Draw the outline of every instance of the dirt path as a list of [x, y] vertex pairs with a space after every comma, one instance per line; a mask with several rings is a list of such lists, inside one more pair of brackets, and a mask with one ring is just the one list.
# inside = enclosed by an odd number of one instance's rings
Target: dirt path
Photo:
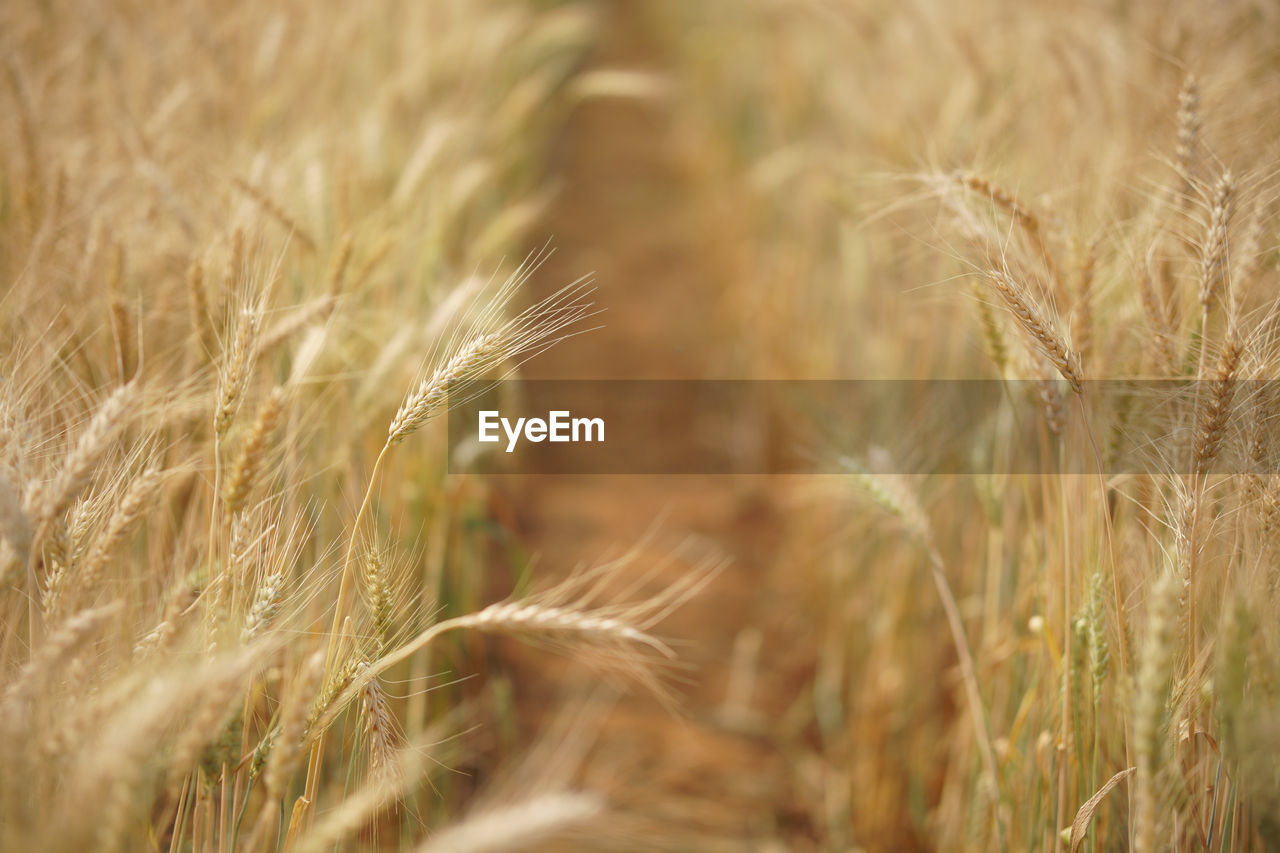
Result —
[[[676, 685], [688, 716], [679, 719], [641, 692], [622, 698], [600, 736], [593, 768], [626, 808], [701, 849], [713, 838], [739, 841], [805, 835], [786, 760], [767, 734], [795, 700], [800, 680], [783, 676], [785, 654], [775, 642], [781, 593], [770, 576], [782, 534], [781, 517], [763, 480], [744, 478], [527, 476], [507, 479], [500, 484], [516, 514], [519, 532], [537, 557], [542, 579], [637, 543], [665, 511], [667, 519], [635, 568], [645, 570], [668, 556], [676, 542], [691, 535], [731, 558], [733, 564], [706, 590], [662, 626], [662, 634], [680, 639], [682, 658], [694, 665], [686, 686]], [[594, 269], [606, 327], [532, 361], [526, 374], [533, 378], [704, 378], [717, 375], [726, 336], [719, 309], [738, 262], [721, 181], [709, 179], [705, 159], [692, 155], [667, 104], [620, 99], [593, 99], [576, 109], [556, 146], [550, 174], [564, 189], [544, 228], [557, 250], [534, 284], [536, 297]], [[610, 4], [604, 33], [589, 66], [662, 70], [662, 59], [635, 3]], [[544, 657], [512, 652], [521, 703], [553, 711], [565, 698]], [[729, 721], [724, 713], [735, 649], [744, 665], [759, 644], [759, 666], [739, 665], [738, 674], [755, 674], [745, 719]], [[666, 583], [690, 567], [676, 563]]]

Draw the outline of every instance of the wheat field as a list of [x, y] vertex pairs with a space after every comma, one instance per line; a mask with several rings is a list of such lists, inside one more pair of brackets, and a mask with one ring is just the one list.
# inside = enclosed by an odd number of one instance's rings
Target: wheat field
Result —
[[[0, 7], [0, 353], [0, 851], [640, 850], [1266, 850], [1280, 848], [1280, 440], [1280, 229], [1280, 7], [1266, 0], [1089, 2], [794, 0], [688, 3], [671, 0], [372, 0], [366, 4], [15, 0]], [[728, 446], [732, 474], [691, 461], [678, 473], [541, 471], [454, 434], [465, 406], [528, 381], [750, 381], [770, 402], [747, 413]], [[895, 406], [853, 410], [848, 426], [888, 419], [888, 444], [848, 447], [827, 432], [795, 432], [794, 382], [870, 382], [901, 396], [938, 387], [999, 389], [974, 430], [938, 399], [908, 421]], [[681, 447], [696, 431], [661, 410], [648, 438]], [[654, 448], [627, 447], [615, 458], [639, 467]]]

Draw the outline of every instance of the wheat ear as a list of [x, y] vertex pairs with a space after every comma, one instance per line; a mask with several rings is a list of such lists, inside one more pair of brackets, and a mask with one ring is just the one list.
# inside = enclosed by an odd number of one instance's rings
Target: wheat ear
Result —
[[33, 654], [30, 661], [9, 681], [0, 697], [0, 721], [11, 730], [22, 722], [31, 720], [30, 709], [24, 707], [42, 688], [48, 678], [58, 674], [87, 639], [94, 632], [122, 608], [121, 602], [114, 602], [105, 606], [77, 613], [50, 634]]
[[121, 383], [125, 383], [132, 379], [136, 368], [136, 328], [123, 292], [123, 280], [125, 264], [125, 253], [123, 245], [117, 242], [114, 246], [114, 250], [107, 280], [107, 292], [112, 331], [116, 350], [115, 354], [118, 378]]
[[590, 315], [590, 303], [578, 300], [590, 292], [586, 280], [579, 280], [492, 331], [475, 336], [418, 385], [402, 404], [388, 427], [387, 445], [398, 444], [418, 429], [445, 406], [450, 390], [467, 381], [476, 379], [489, 370], [509, 360], [531, 356], [557, 343], [565, 331]]
[[1228, 265], [1228, 234], [1234, 208], [1235, 182], [1230, 171], [1224, 171], [1215, 185], [1211, 196], [1205, 237], [1201, 248], [1200, 291], [1199, 299], [1206, 313], [1220, 291], [1225, 278]]
[[[400, 746], [398, 729], [385, 693], [378, 678], [373, 677], [361, 688], [361, 727], [369, 757], [371, 773], [376, 777], [384, 777], [397, 771], [396, 755]], [[362, 668], [369, 665], [363, 662]]]
[[1011, 314], [1029, 338], [1035, 349], [1054, 366], [1077, 394], [1083, 390], [1083, 377], [1079, 355], [1071, 349], [1062, 335], [1058, 333], [1036, 305], [1031, 302], [1024, 288], [1003, 272], [993, 269], [987, 271], [988, 280]]
[[1194, 74], [1188, 74], [1178, 95], [1177, 125], [1175, 154], [1177, 172], [1182, 181], [1182, 198], [1188, 198], [1192, 189], [1197, 171], [1199, 148], [1202, 124], [1200, 109], [1200, 98], [1198, 81]]
[[[372, 498], [374, 486], [384, 460], [391, 447], [402, 441], [446, 407], [450, 390], [505, 362], [532, 357], [577, 332], [568, 331], [575, 325], [592, 315], [591, 303], [583, 300], [591, 291], [590, 279], [584, 278], [574, 282], [492, 331], [475, 336], [419, 385], [404, 401], [389, 425], [387, 439], [372, 468], [369, 484], [351, 527], [350, 538], [343, 563], [331, 631], [333, 637], [346, 614], [351, 590], [352, 561], [362, 521]], [[499, 305], [514, 287], [526, 280], [541, 260], [540, 255], [519, 268], [509, 279], [500, 296]], [[331, 638], [330, 657], [334, 651]]]
[[278, 736], [274, 739], [265, 779], [268, 793], [273, 798], [282, 798], [287, 783], [297, 769], [303, 750], [308, 731], [311, 704], [322, 679], [324, 668], [324, 653], [317, 651], [304, 662], [291, 696], [282, 713]]
[[46, 525], [65, 510], [80, 494], [88, 484], [99, 461], [109, 448], [111, 442], [128, 420], [130, 410], [137, 397], [137, 387], [133, 382], [118, 388], [102, 402], [66, 458], [57, 476], [38, 490], [30, 502], [41, 524]]
[[1160, 370], [1169, 375], [1176, 375], [1178, 371], [1178, 360], [1177, 349], [1174, 342], [1175, 336], [1174, 325], [1161, 297], [1157, 292], [1153, 281], [1148, 263], [1144, 263], [1138, 268], [1137, 281], [1141, 305], [1147, 319], [1153, 348]]
[[232, 178], [232, 182], [235, 187], [255, 202], [267, 213], [278, 222], [298, 240], [309, 252], [314, 253], [317, 249], [316, 241], [306, 230], [263, 190], [239, 178]]
[[90, 590], [95, 586], [112, 554], [124, 541], [136, 524], [163, 482], [164, 476], [157, 468], [149, 467], [132, 481], [109, 518], [105, 526], [96, 538], [80, 572], [78, 583], [83, 589]]
[[268, 395], [246, 437], [231, 471], [224, 500], [227, 512], [233, 515], [239, 512], [256, 484], [266, 453], [267, 442], [277, 425], [285, 403], [285, 390], [277, 385]]
[[373, 623], [373, 631], [375, 648], [374, 655], [379, 657], [392, 637], [392, 629], [394, 596], [388, 571], [384, 557], [377, 548], [372, 548], [366, 559], [364, 569], [364, 586]]
[[191, 320], [193, 345], [200, 356], [207, 358], [212, 351], [213, 329], [204, 273], [204, 266], [200, 259], [194, 257], [189, 265], [186, 278], [190, 316]]
[[1197, 477], [1206, 473], [1222, 447], [1236, 391], [1239, 366], [1245, 349], [1234, 330], [1229, 330], [1220, 354], [1216, 373], [1209, 394], [1200, 397], [1197, 414], [1194, 450], [1194, 467]]
[[1031, 241], [1042, 260], [1056, 289], [1061, 290], [1061, 276], [1051, 250], [1048, 244], [1039, 218], [1031, 208], [1021, 202], [1011, 193], [987, 179], [970, 172], [961, 172], [956, 174], [956, 180], [964, 187], [976, 193], [987, 197], [997, 206], [1009, 214]]
[[256, 308], [245, 308], [240, 314], [231, 348], [227, 355], [226, 365], [220, 378], [218, 397], [214, 417], [215, 436], [220, 440], [230, 427], [248, 379], [252, 360], [256, 353], [257, 338], [261, 321], [261, 311]]

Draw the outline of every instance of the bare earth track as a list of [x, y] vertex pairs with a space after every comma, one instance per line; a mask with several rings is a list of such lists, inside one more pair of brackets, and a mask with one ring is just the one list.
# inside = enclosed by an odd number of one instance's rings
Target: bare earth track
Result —
[[[791, 613], [769, 575], [783, 536], [780, 512], [769, 497], [768, 483], [758, 478], [629, 476], [580, 477], [550, 474], [501, 478], [498, 486], [516, 515], [517, 531], [535, 555], [541, 581], [639, 542], [661, 516], [666, 519], [634, 567], [638, 573], [664, 561], [679, 541], [692, 535], [708, 554], [722, 554], [733, 561], [710, 586], [659, 627], [662, 635], [678, 639], [682, 659], [693, 665], [676, 691], [686, 715], [678, 717], [641, 691], [622, 696], [599, 736], [589, 781], [607, 787], [621, 808], [665, 835], [704, 850], [715, 838], [723, 841], [805, 836], [803, 812], [795, 806], [786, 758], [764, 733], [775, 727], [750, 723], [752, 715], [775, 719], [795, 702], [800, 677], [784, 678], [785, 645], [778, 642], [782, 614]], [[555, 148], [549, 174], [563, 189], [544, 226], [557, 251], [533, 283], [535, 299], [587, 271], [595, 271], [605, 327], [561, 346], [530, 363], [525, 375], [541, 379], [693, 379], [717, 375], [718, 345], [726, 336], [718, 310], [735, 268], [723, 215], [727, 201], [712, 190], [704, 161], [691, 155], [664, 102], [598, 97], [576, 107]], [[588, 66], [661, 70], [661, 59], [633, 4], [608, 5], [604, 31]], [[505, 648], [524, 707], [541, 708], [544, 719], [525, 720], [531, 726], [542, 726], [565, 697], [564, 679], [553, 676], [544, 656]], [[739, 646], [739, 675], [755, 675], [755, 686], [736, 722], [724, 713], [735, 644]], [[657, 583], [668, 583], [691, 566], [677, 561]], [[759, 667], [750, 665], [750, 648], [760, 641]], [[744, 626], [764, 626], [765, 635], [742, 634]]]

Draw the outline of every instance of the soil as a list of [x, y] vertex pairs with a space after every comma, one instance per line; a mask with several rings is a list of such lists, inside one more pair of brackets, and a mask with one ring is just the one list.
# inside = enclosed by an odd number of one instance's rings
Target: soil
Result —
[[[714, 581], [657, 629], [673, 640], [688, 668], [672, 684], [680, 710], [674, 713], [641, 688], [625, 692], [613, 705], [588, 763], [589, 784], [606, 787], [618, 807], [656, 835], [702, 850], [717, 840], [741, 850], [742, 841], [804, 837], [804, 811], [796, 802], [792, 766], [774, 734], [805, 680], [786, 657], [803, 625], [787, 625], [787, 617], [803, 622], [777, 568], [785, 531], [776, 483], [760, 477], [650, 476], [576, 476], [551, 474], [499, 477], [501, 500], [513, 513], [517, 534], [535, 556], [539, 583], [647, 540], [633, 566], [638, 573], [663, 565], [677, 548], [696, 542], [695, 552], [726, 557], [730, 562]], [[735, 206], [721, 170], [663, 99], [593, 98], [576, 106], [554, 147], [548, 177], [563, 189], [536, 238], [550, 237], [556, 253], [534, 279], [532, 299], [594, 270], [604, 328], [563, 344], [527, 364], [524, 376], [542, 379], [699, 379], [724, 375], [734, 335], [723, 300], [744, 260], [735, 231]], [[538, 650], [503, 646], [521, 708], [535, 708], [524, 723], [545, 728], [572, 691], [590, 683], [593, 677]], [[663, 71], [662, 53], [635, 3], [602, 4], [605, 29], [587, 66]], [[670, 583], [691, 569], [693, 558], [672, 562], [654, 584]], [[731, 673], [754, 680], [754, 687], [729, 702]]]

